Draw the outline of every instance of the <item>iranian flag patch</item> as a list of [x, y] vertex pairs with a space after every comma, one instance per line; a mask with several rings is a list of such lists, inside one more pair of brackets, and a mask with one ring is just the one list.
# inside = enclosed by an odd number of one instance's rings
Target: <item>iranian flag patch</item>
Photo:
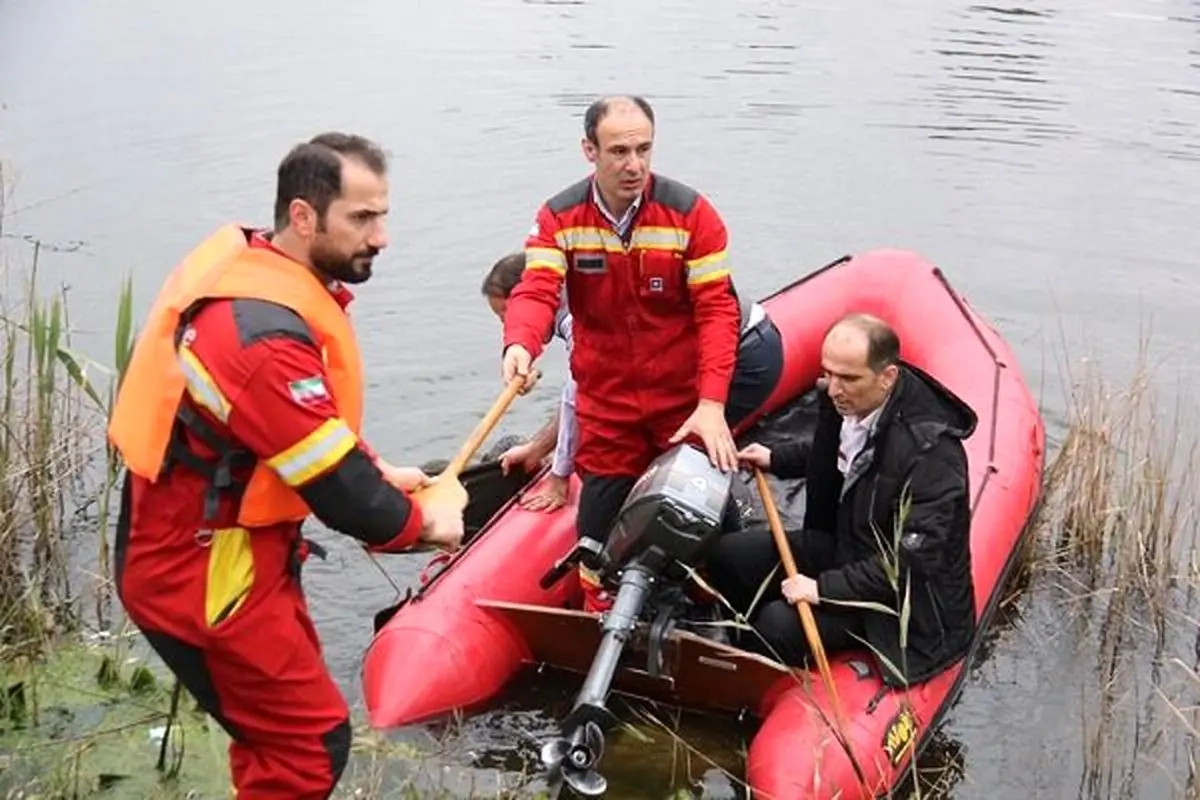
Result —
[[324, 399], [328, 399], [329, 395], [322, 377], [318, 375], [289, 383], [289, 391], [294, 401], [301, 404], [305, 404]]

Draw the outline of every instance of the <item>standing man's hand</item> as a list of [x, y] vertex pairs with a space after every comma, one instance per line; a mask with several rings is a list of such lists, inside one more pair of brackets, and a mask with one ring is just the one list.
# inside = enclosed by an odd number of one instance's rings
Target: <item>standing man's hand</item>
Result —
[[502, 362], [502, 373], [505, 384], [511, 383], [514, 378], [521, 377], [526, 380], [521, 391], [522, 395], [529, 391], [537, 382], [539, 375], [532, 367], [532, 356], [522, 345], [514, 344], [506, 348]]
[[734, 471], [737, 467], [737, 453], [733, 438], [725, 418], [723, 405], [714, 401], [701, 399], [693, 412], [669, 440], [672, 445], [683, 441], [690, 435], [694, 435], [701, 439], [713, 465], [725, 472]]
[[519, 506], [530, 511], [552, 512], [565, 505], [569, 497], [569, 483], [567, 478], [562, 477], [551, 474], [547, 478], [544, 485], [534, 494], [522, 497], [518, 502]]

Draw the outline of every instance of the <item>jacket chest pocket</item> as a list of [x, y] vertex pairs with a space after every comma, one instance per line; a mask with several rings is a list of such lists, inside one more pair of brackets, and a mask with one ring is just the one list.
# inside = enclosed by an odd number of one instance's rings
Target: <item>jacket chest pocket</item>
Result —
[[586, 321], [601, 322], [615, 313], [613, 287], [614, 273], [619, 266], [614, 262], [613, 255], [604, 251], [575, 251], [568, 254], [569, 266], [566, 283], [572, 316]]
[[686, 269], [682, 253], [675, 250], [643, 250], [636, 251], [634, 276], [637, 298], [651, 307], [664, 309], [680, 305], [687, 299], [686, 280]]

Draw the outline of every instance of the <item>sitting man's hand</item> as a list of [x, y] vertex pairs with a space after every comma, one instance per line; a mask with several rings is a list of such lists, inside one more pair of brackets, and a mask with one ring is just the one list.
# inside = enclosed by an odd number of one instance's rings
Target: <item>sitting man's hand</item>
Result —
[[544, 486], [538, 492], [520, 498], [519, 505], [526, 510], [551, 512], [561, 507], [567, 502], [569, 489], [569, 479], [550, 474], [547, 478]]
[[794, 605], [802, 601], [812, 605], [819, 604], [818, 584], [814, 579], [801, 574], [784, 580], [781, 587], [783, 595], [789, 603]]
[[693, 412], [669, 440], [672, 445], [683, 441], [690, 435], [695, 435], [702, 441], [713, 465], [725, 472], [733, 472], [737, 466], [737, 455], [732, 435], [725, 418], [723, 405], [709, 400], [700, 400]]
[[519, 465], [527, 472], [533, 472], [539, 467], [543, 457], [538, 451], [534, 442], [530, 441], [510, 447], [500, 455], [499, 460], [503, 474], [507, 476], [512, 468]]
[[742, 449], [738, 454], [738, 458], [742, 465], [758, 469], [764, 471], [769, 471], [771, 464], [771, 450], [762, 444], [757, 443], [753, 443]]

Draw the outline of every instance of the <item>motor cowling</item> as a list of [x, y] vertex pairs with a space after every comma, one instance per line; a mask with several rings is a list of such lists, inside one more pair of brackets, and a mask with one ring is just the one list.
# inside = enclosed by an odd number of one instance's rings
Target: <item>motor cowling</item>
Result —
[[689, 444], [680, 444], [656, 458], [633, 486], [619, 512], [604, 550], [605, 571], [614, 573], [636, 561], [655, 573], [664, 572], [675, 562], [693, 566], [698, 564], [715, 538], [720, 535], [726, 506], [731, 500], [733, 473], [726, 473], [713, 466], [704, 452]]

